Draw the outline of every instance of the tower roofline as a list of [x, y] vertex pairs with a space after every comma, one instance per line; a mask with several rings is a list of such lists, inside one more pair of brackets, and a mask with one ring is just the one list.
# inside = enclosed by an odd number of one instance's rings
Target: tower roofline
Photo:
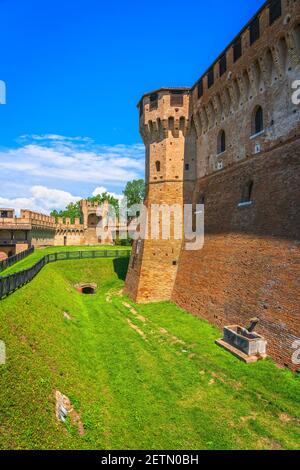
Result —
[[139, 108], [143, 99], [146, 97], [156, 93], [162, 92], [175, 91], [189, 92], [191, 89], [191, 87], [161, 87], [161, 88], [150, 91], [144, 94], [143, 95], [139, 101], [137, 105], [137, 108]]

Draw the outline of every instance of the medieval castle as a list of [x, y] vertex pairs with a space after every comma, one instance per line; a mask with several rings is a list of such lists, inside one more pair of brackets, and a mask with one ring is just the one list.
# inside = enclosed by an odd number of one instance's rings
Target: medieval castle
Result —
[[104, 224], [103, 231], [105, 236], [99, 237], [97, 230], [97, 226], [101, 220], [105, 221], [108, 213], [108, 203], [104, 203], [100, 215], [99, 213], [98, 204], [90, 202], [86, 200], [81, 200], [80, 205], [81, 218], [77, 218], [73, 221], [69, 218], [60, 218], [56, 221], [53, 217], [27, 210], [21, 210], [20, 217], [16, 217], [14, 209], [6, 208], [0, 209], [0, 260], [19, 253], [27, 249], [32, 246], [36, 247], [55, 246], [112, 244], [114, 239], [121, 231], [125, 231], [127, 227], [122, 225], [120, 221], [116, 221], [115, 227], [110, 223], [109, 227]]
[[293, 345], [300, 336], [300, 106], [292, 103], [293, 82], [300, 79], [300, 0], [273, 0], [265, 3], [259, 11], [191, 88], [164, 88], [145, 94], [138, 105], [140, 110], [140, 131], [146, 147], [146, 205], [150, 212], [150, 204], [205, 203], [205, 241], [203, 249], [196, 251], [186, 251], [184, 242], [174, 239], [140, 240], [134, 245], [126, 281], [126, 292], [137, 302], [172, 300], [178, 305], [220, 327], [232, 324], [246, 324], [253, 315], [260, 317], [260, 332], [268, 339], [268, 351], [279, 364], [288, 366], [295, 370], [300, 368], [292, 363]]

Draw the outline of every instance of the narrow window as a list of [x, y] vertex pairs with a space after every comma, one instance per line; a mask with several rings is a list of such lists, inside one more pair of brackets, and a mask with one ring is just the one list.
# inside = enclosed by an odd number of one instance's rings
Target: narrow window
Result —
[[233, 47], [233, 59], [235, 63], [242, 55], [242, 42], [240, 37], [234, 44]]
[[219, 132], [218, 139], [218, 144], [217, 146], [218, 154], [225, 152], [226, 148], [226, 135], [224, 130], [222, 130]]
[[157, 109], [158, 105], [158, 96], [157, 94], [153, 94], [151, 95], [150, 96], [150, 111]]
[[225, 53], [221, 58], [219, 62], [219, 68], [220, 76], [221, 76], [226, 72], [227, 68], [227, 58]]
[[207, 79], [208, 81], [208, 87], [209, 89], [212, 85], [213, 87], [214, 81], [214, 69], [212, 68], [208, 73]]
[[259, 17], [256, 17], [252, 22], [250, 25], [249, 29], [250, 35], [250, 45], [251, 45], [259, 39], [260, 35], [260, 22]]
[[171, 95], [171, 106], [183, 107], [183, 95], [181, 91], [173, 91]]
[[244, 187], [242, 191], [241, 205], [242, 204], [248, 203], [252, 202], [253, 184], [253, 181], [248, 181], [246, 185]]
[[252, 123], [252, 135], [258, 134], [264, 130], [264, 126], [263, 111], [261, 106], [257, 106], [259, 107], [256, 107], [253, 114]]
[[159, 172], [160, 172], [161, 166], [160, 161], [156, 161], [155, 166], [156, 164], [156, 171]]
[[203, 95], [203, 81], [201, 78], [200, 81], [199, 81], [197, 86], [198, 98], [199, 100]]
[[282, 14], [282, 9], [281, 0], [270, 0], [269, 9], [269, 22], [271, 26]]
[[189, 164], [185, 164], [185, 170], [188, 171], [189, 171], [189, 166], [190, 168]]

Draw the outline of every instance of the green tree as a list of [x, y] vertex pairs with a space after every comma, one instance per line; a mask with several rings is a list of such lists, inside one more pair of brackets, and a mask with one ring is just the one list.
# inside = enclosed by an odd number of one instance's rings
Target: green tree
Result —
[[113, 207], [117, 216], [119, 215], [119, 200], [114, 197], [106, 192], [105, 193], [99, 194], [95, 196], [90, 197], [87, 199], [89, 202], [98, 203], [98, 205], [100, 205], [107, 201], [109, 204], [109, 205]]
[[145, 183], [143, 179], [138, 179], [140, 180], [134, 180], [130, 182], [127, 183], [125, 188], [123, 192], [124, 195], [127, 199], [127, 203], [128, 207], [129, 207], [135, 204], [139, 204], [143, 202], [144, 201], [145, 193]]
[[67, 207], [63, 210], [57, 211], [58, 210], [53, 210], [50, 215], [56, 219], [56, 220], [60, 217], [65, 218], [69, 217], [71, 219], [71, 223], [74, 223], [75, 219], [76, 218], [80, 218], [81, 216], [80, 205], [80, 201], [74, 203], [72, 202], [66, 206]]

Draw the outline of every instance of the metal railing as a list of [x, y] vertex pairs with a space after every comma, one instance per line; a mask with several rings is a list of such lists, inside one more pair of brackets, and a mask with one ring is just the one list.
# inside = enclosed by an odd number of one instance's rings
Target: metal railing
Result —
[[23, 251], [4, 260], [0, 262], [0, 272], [4, 271], [4, 270], [18, 262], [22, 260], [34, 252], [34, 247], [32, 247], [28, 249]]
[[131, 252], [128, 250], [98, 250], [96, 251], [86, 251], [64, 252], [59, 252], [46, 255], [37, 262], [30, 268], [0, 278], [0, 299], [10, 294], [33, 279], [46, 264], [57, 261], [68, 260], [88, 259], [111, 258], [129, 257]]

